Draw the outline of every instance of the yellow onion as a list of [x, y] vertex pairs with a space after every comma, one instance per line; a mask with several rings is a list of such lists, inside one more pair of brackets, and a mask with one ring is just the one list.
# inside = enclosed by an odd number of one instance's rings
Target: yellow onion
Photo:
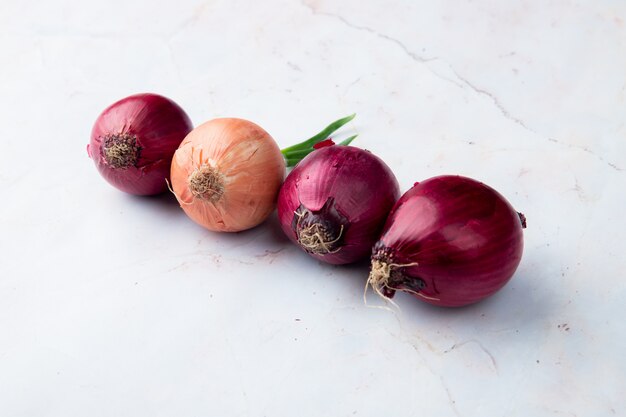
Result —
[[173, 158], [171, 168], [171, 178], [173, 191], [186, 214], [197, 223], [212, 231], [235, 232], [252, 228], [264, 221], [275, 208], [278, 193], [285, 176], [285, 158], [273, 138], [263, 129], [250, 121], [234, 118], [219, 118], [207, 122], [192, 130], [181, 143]]

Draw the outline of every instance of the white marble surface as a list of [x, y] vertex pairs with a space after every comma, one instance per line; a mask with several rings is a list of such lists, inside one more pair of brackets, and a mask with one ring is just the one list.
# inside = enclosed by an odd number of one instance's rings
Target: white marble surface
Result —
[[[626, 271], [624, 235], [626, 228], [626, 3], [622, 1], [291, 1], [39, 1], [0, 1], [0, 415], [4, 417], [41, 416], [461, 416], [626, 416]], [[364, 306], [362, 298], [366, 266], [332, 267], [313, 261], [283, 238], [275, 222], [235, 235], [217, 235], [195, 226], [169, 198], [136, 198], [120, 193], [101, 180], [85, 151], [92, 123], [106, 105], [124, 96], [145, 90], [168, 95], [186, 108], [196, 125], [215, 116], [239, 116], [258, 122], [284, 146], [309, 135], [329, 121], [352, 112], [359, 114], [350, 128], [360, 132], [357, 144], [376, 152], [395, 169], [404, 191], [415, 181], [443, 173], [464, 174], [486, 182], [504, 194], [528, 219], [524, 260], [512, 281], [493, 298], [465, 309], [438, 309], [399, 295], [400, 314]]]

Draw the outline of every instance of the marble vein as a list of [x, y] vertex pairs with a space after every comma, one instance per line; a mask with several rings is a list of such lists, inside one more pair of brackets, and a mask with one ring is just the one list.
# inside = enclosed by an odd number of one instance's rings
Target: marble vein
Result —
[[479, 340], [475, 339], [470, 339], [465, 341], [458, 343], [453, 344], [448, 350], [444, 351], [444, 353], [448, 353], [453, 350], [461, 347], [467, 344], [472, 343], [476, 344], [489, 358], [494, 371], [498, 374], [498, 370], [497, 363], [494, 356], [491, 353]]
[[416, 338], [418, 342], [424, 344], [433, 353], [439, 355], [439, 352], [428, 340], [424, 339], [418, 335], [410, 333], [405, 329], [399, 316], [394, 312], [393, 316], [397, 322], [399, 328], [403, 334], [401, 335], [396, 334], [385, 328], [385, 331], [391, 336], [402, 343], [408, 344], [415, 352], [421, 360], [422, 363], [431, 374], [439, 379], [442, 388], [446, 395], [450, 407], [455, 416], [461, 416], [456, 406], [456, 401], [453, 396], [451, 391], [446, 382], [445, 378], [431, 367], [428, 360], [421, 351], [418, 344], [411, 339]]
[[332, 17], [337, 19], [349, 27], [357, 30], [366, 31], [373, 34], [378, 37], [395, 44], [407, 55], [414, 60], [420, 63], [425, 63], [439, 59], [436, 57], [424, 57], [411, 51], [403, 42], [398, 39], [377, 31], [367, 26], [360, 26], [352, 23], [340, 15], [328, 12], [323, 12], [318, 10], [304, 2], [304, 3], [314, 14]]
[[344, 96], [347, 95], [347, 94], [352, 87], [360, 82], [362, 78], [362, 76], [359, 76], [359, 77], [346, 86], [346, 87], [343, 94]]
[[345, 25], [353, 29], [368, 32], [380, 38], [395, 44], [397, 46], [407, 55], [415, 61], [422, 63], [438, 60], [438, 57], [425, 57], [411, 51], [403, 42], [398, 39], [377, 31], [371, 27], [358, 25], [351, 22], [341, 15], [334, 13], [319, 10], [305, 0], [303, 0], [302, 4], [311, 11], [313, 15], [319, 15], [331, 17], [340, 21]]
[[517, 124], [533, 134], [537, 133], [532, 129], [521, 119], [512, 115], [503, 105], [496, 95], [483, 88], [477, 86], [464, 77], [448, 62], [438, 57], [428, 57], [422, 56], [412, 51], [400, 40], [378, 31], [370, 27], [354, 24], [341, 15], [334, 13], [319, 10], [305, 0], [301, 3], [310, 10], [315, 15], [327, 16], [336, 19], [352, 29], [368, 32], [399, 47], [403, 52], [413, 60], [421, 64], [428, 64], [429, 62], [438, 61], [447, 65], [454, 76], [456, 80], [444, 76], [427, 65], [428, 70], [437, 77], [443, 80], [451, 83], [460, 88], [468, 88], [475, 93], [488, 98], [505, 118]]
[[[425, 65], [428, 70], [438, 78], [451, 83], [460, 88], [468, 88], [476, 94], [488, 98], [501, 115], [508, 120], [516, 124], [532, 134], [536, 135], [539, 134], [520, 118], [515, 116], [504, 106], [499, 98], [493, 93], [484, 88], [480, 87], [462, 75], [447, 61], [439, 57], [428, 57], [422, 56], [412, 51], [400, 40], [378, 31], [370, 27], [353, 23], [340, 14], [320, 10], [305, 0], [301, 0], [302, 5], [309, 9], [313, 15], [319, 15], [333, 18], [341, 22], [346, 26], [355, 30], [364, 31], [372, 34], [379, 38], [394, 44], [401, 49], [404, 53], [414, 61]], [[611, 168], [619, 172], [623, 172], [624, 168], [619, 167], [614, 163], [607, 161], [601, 156], [592, 150], [584, 146], [570, 145], [555, 139], [551, 138], [549, 140], [567, 147], [573, 148], [577, 148], [594, 156]], [[437, 61], [446, 65], [454, 76], [455, 80], [445, 76], [431, 68], [428, 63]], [[346, 88], [346, 92], [355, 83], [355, 81]]]
[[293, 70], [297, 72], [302, 72], [302, 69], [297, 65], [290, 61], [287, 61], [287, 65]]
[[503, 116], [508, 119], [519, 125], [531, 133], [536, 134], [537, 132], [527, 126], [525, 122], [517, 117], [513, 116], [502, 104], [500, 100], [492, 93], [484, 89], [477, 86], [464, 77], [455, 70], [450, 64], [446, 62], [450, 69], [459, 80], [466, 86], [478, 94], [488, 97], [498, 109]]
[[604, 163], [613, 169], [619, 172], [623, 172], [625, 168], [622, 168], [611, 162], [605, 160], [605, 158], [586, 146], [576, 145], [563, 142], [554, 138], [549, 138], [549, 141], [568, 148], [573, 149], [577, 149], [589, 154], [595, 157], [600, 161]]
[[456, 402], [453, 397], [450, 390], [447, 385], [444, 379], [440, 374], [439, 378], [448, 398], [449, 404], [456, 417], [460, 416], [459, 412], [456, 406]]

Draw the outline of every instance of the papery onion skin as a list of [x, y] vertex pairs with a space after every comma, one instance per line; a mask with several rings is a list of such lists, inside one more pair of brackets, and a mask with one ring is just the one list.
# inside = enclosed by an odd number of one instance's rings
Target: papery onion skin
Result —
[[278, 203], [278, 217], [284, 233], [295, 243], [316, 259], [332, 264], [346, 264], [367, 258], [371, 252], [372, 246], [377, 239], [391, 208], [399, 196], [399, 185], [392, 171], [382, 160], [366, 150], [349, 146], [327, 146], [314, 151], [303, 159], [290, 173], [281, 188]]
[[[136, 195], [155, 195], [166, 191], [172, 157], [181, 142], [193, 127], [191, 121], [183, 109], [170, 99], [156, 94], [146, 93], [130, 96], [118, 101], [105, 109], [98, 117], [93, 127], [90, 142], [87, 149], [101, 175], [112, 185], [122, 191]], [[113, 155], [111, 146], [117, 146], [117, 154]]]
[[171, 178], [173, 191], [186, 214], [197, 223], [211, 231], [228, 232], [242, 231], [256, 226], [265, 220], [274, 210], [279, 189], [285, 177], [285, 161], [278, 146], [272, 137], [258, 125], [246, 120], [234, 118], [219, 118], [207, 122], [197, 127], [188, 134], [174, 155], [171, 167]]
[[503, 196], [489, 186], [469, 178], [458, 176], [439, 176], [418, 183], [404, 194], [397, 202], [390, 214], [380, 238], [373, 249], [369, 284], [386, 296], [391, 298], [396, 290], [404, 290], [429, 303], [442, 306], [463, 306], [477, 302], [495, 293], [507, 283], [513, 275], [521, 260], [523, 249], [523, 230], [526, 219], [512, 207]]

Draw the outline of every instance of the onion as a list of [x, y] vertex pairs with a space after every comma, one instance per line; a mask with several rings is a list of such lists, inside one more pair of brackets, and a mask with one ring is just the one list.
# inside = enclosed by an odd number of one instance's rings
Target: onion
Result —
[[231, 118], [221, 118], [212, 120], [197, 127], [185, 138], [174, 155], [171, 168], [171, 177], [173, 191], [186, 214], [194, 221], [212, 231], [239, 231], [259, 225], [273, 210], [277, 193], [285, 174], [285, 161], [278, 146], [270, 135], [259, 126], [247, 120]]
[[[274, 210], [279, 190], [285, 176], [285, 167], [295, 165], [304, 157], [318, 147], [328, 145], [328, 136], [353, 119], [353, 115], [334, 121], [318, 134], [307, 140], [281, 151], [272, 137], [262, 128], [250, 121], [234, 118], [214, 119], [195, 128], [183, 141], [175, 152], [171, 167], [172, 190], [187, 215], [197, 223], [212, 231], [237, 232], [251, 228], [263, 222]], [[340, 143], [348, 144], [356, 135]]]
[[137, 94], [118, 101], [104, 110], [97, 119], [92, 130], [90, 143], [87, 147], [88, 154], [93, 160], [99, 172], [110, 184], [127, 193], [138, 195], [151, 195], [158, 194], [167, 190], [166, 180], [169, 176], [169, 172], [172, 156], [181, 142], [193, 127], [188, 115], [175, 103], [169, 99], [155, 94]]
[[310, 154], [297, 165], [288, 176], [280, 191], [278, 203], [278, 216], [282, 229], [289, 238], [316, 259], [333, 264], [351, 263], [368, 256], [374, 243], [377, 239], [389, 212], [399, 195], [398, 182], [389, 167], [380, 159], [369, 152], [358, 148], [347, 146], [329, 146], [326, 142], [323, 147]]
[[475, 180], [459, 176], [438, 176], [416, 184], [399, 199], [390, 214], [379, 240], [374, 246], [371, 258], [371, 270], [368, 282], [377, 293], [385, 298], [392, 298], [396, 290], [406, 291], [428, 303], [444, 306], [461, 306], [477, 302], [493, 294], [506, 284], [514, 273], [521, 259], [523, 248], [523, 229], [526, 225], [524, 216], [516, 211], [497, 191]]

